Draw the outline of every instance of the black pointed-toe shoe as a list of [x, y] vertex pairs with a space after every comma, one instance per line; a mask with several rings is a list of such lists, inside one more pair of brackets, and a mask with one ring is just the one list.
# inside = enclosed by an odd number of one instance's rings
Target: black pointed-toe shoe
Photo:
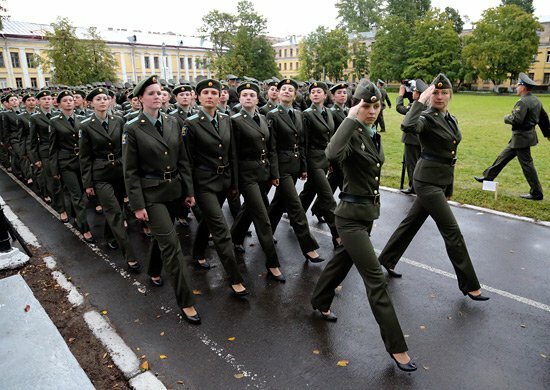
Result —
[[407, 363], [405, 364], [398, 362], [395, 357], [391, 354], [390, 355], [390, 356], [394, 361], [399, 369], [406, 372], [412, 372], [417, 370], [417, 367], [415, 363], [411, 361], [413, 360], [412, 359]]
[[158, 287], [162, 287], [163, 285], [163, 278], [155, 279], [150, 278], [149, 280], [152, 285]]
[[111, 250], [115, 250], [119, 248], [118, 242], [115, 240], [113, 241], [109, 241], [107, 244], [107, 245]]
[[481, 177], [475, 176], [474, 175], [474, 179], [479, 182], [482, 183], [483, 183], [483, 181], [489, 180], [488, 179], [482, 176]]
[[524, 194], [520, 195], [521, 198], [529, 200], [533, 200], [538, 201], [543, 200], [543, 195], [533, 195], [529, 193], [530, 194]]
[[475, 301], [486, 301], [490, 299], [491, 298], [483, 295], [484, 294], [476, 295], [471, 294], [468, 292], [464, 295], [466, 295], [471, 299]]
[[270, 278], [276, 281], [281, 283], [285, 283], [286, 281], [286, 279], [282, 273], [280, 275], [276, 276], [268, 269], [267, 271], [267, 275], [266, 275], [268, 279]]
[[389, 277], [394, 278], [402, 278], [402, 274], [395, 271], [396, 270], [391, 269], [387, 266], [384, 265], [383, 267], [385, 268], [389, 276]]
[[319, 263], [325, 261], [325, 259], [320, 256], [314, 258], [310, 256], [306, 253], [304, 253], [304, 256], [306, 260], [306, 262], [308, 261], [314, 263]]
[[201, 318], [199, 314], [197, 312], [197, 314], [193, 316], [189, 316], [187, 315], [182, 311], [183, 316], [184, 320], [193, 325], [200, 325], [201, 323]]
[[132, 273], [139, 273], [141, 270], [141, 264], [138, 262], [131, 264], [127, 262], [127, 270]]
[[196, 268], [204, 270], [208, 270], [212, 267], [206, 259], [203, 263], [201, 263], [197, 260], [196, 259], [193, 263]]
[[414, 189], [413, 189], [409, 187], [410, 188], [400, 190], [400, 192], [407, 195], [411, 194], [415, 194], [415, 193]]
[[248, 295], [249, 295], [249, 291], [245, 288], [245, 289], [241, 291], [236, 291], [232, 286], [231, 289], [234, 295], [239, 298], [242, 298]]
[[334, 313], [329, 310], [328, 314], [324, 312], [320, 309], [314, 308], [314, 310], [316, 310], [320, 312], [322, 319], [328, 322], [336, 322], [338, 318], [337, 317]]

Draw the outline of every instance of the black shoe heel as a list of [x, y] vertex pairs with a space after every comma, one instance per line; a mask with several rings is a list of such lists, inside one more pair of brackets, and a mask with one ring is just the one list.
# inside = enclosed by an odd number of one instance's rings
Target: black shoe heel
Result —
[[404, 364], [403, 364], [397, 361], [395, 357], [391, 354], [390, 355], [390, 356], [394, 361], [399, 369], [406, 372], [412, 372], [417, 370], [417, 368], [416, 364], [412, 362], [412, 358], [408, 363]]

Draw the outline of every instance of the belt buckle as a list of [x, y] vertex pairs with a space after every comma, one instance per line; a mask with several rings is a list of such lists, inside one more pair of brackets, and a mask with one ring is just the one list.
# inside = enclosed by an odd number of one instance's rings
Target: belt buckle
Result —
[[172, 172], [164, 172], [163, 175], [163, 180], [167, 181], [171, 181], [172, 179]]
[[224, 173], [225, 167], [224, 165], [219, 165], [221, 166], [217, 166], [217, 171], [215, 172], [219, 175]]
[[378, 193], [379, 194], [375, 194], [374, 197], [374, 203], [376, 204], [380, 202], [380, 194]]
[[108, 155], [107, 153], [107, 160], [111, 162], [114, 162], [115, 161], [115, 157], [113, 153], [109, 153]]
[[298, 153], [299, 151], [299, 146], [296, 144], [295, 143], [293, 150], [294, 153]]
[[75, 155], [77, 155], [78, 157], [79, 153], [79, 147], [74, 147], [74, 151]]
[[457, 159], [456, 157], [451, 159], [451, 164], [449, 164], [453, 167], [455, 166]]
[[262, 153], [260, 156], [260, 161], [261, 159], [262, 163], [265, 163], [265, 161], [267, 153]]

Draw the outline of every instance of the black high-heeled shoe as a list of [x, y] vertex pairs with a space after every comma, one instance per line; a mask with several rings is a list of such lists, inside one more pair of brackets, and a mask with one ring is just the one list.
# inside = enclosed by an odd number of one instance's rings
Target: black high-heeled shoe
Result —
[[231, 285], [231, 289], [234, 295], [239, 298], [242, 298], [248, 295], [249, 295], [249, 291], [245, 288], [245, 289], [241, 291], [236, 291]]
[[313, 263], [319, 263], [325, 261], [325, 259], [320, 256], [314, 258], [310, 256], [306, 253], [304, 253], [304, 257], [306, 258], [306, 262], [309, 261]]
[[273, 279], [278, 282], [283, 283], [287, 282], [286, 281], [286, 279], [282, 273], [276, 277], [268, 268], [266, 277], [269, 278]]
[[486, 301], [490, 299], [490, 297], [485, 296], [480, 293], [480, 295], [473, 295], [468, 292], [464, 293], [464, 295], [466, 295], [471, 299], [475, 301]]
[[417, 367], [415, 363], [414, 363], [411, 358], [408, 363], [404, 364], [397, 361], [395, 357], [390, 352], [390, 356], [394, 361], [399, 369], [406, 372], [412, 372], [417, 370]]
[[150, 283], [154, 286], [157, 287], [162, 287], [163, 285], [163, 280], [162, 278], [156, 279], [149, 278]]
[[338, 318], [337, 317], [334, 313], [329, 310], [329, 313], [326, 313], [321, 310], [322, 309], [314, 308], [314, 310], [319, 311], [322, 317], [322, 319], [328, 322], [336, 322]]
[[127, 270], [132, 273], [136, 273], [136, 274], [140, 272], [141, 270], [141, 264], [138, 262], [131, 264], [127, 262]]
[[193, 263], [196, 268], [204, 270], [209, 270], [211, 267], [210, 263], [206, 260], [205, 261], [201, 263], [197, 260], [196, 259]]
[[397, 272], [396, 271], [389, 268], [388, 266], [384, 265], [383, 266], [391, 278], [402, 278], [402, 274]]
[[182, 312], [184, 320], [193, 325], [200, 325], [201, 323], [201, 318], [198, 312], [197, 313], [196, 315], [190, 316], [189, 316], [182, 311]]
[[311, 212], [313, 216], [315, 216], [317, 219], [318, 223], [326, 223], [326, 221], [322, 215], [316, 213], [312, 210]]

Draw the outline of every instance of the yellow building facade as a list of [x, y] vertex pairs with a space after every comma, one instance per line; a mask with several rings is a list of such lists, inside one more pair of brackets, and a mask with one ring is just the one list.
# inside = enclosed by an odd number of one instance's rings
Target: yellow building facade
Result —
[[[169, 33], [161, 33], [138, 30], [130, 30], [119, 28], [111, 28], [98, 31], [112, 53], [116, 64], [117, 80], [109, 80], [113, 82], [137, 82], [151, 74], [157, 74], [160, 78], [178, 83], [180, 80], [195, 81], [198, 76], [211, 76], [209, 65], [209, 54], [212, 50], [212, 43], [197, 37], [190, 37]], [[38, 65], [37, 56], [47, 58], [48, 42], [45, 36], [47, 31], [52, 31], [51, 26], [47, 25], [6, 20], [0, 34], [2, 41], [0, 49], [0, 88], [40, 88], [50, 85], [52, 74]], [[77, 28], [77, 36], [82, 39], [87, 39], [87, 29]]]

